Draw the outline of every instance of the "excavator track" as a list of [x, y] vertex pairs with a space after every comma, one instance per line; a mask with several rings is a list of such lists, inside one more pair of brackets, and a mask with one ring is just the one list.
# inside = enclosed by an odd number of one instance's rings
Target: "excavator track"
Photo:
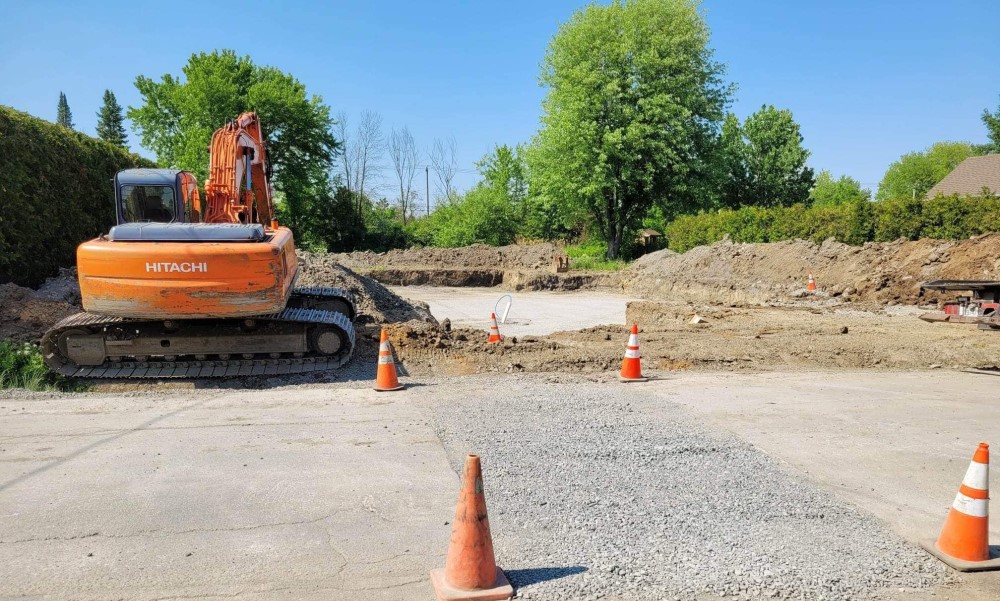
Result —
[[[285, 309], [277, 313], [255, 317], [196, 320], [155, 320], [104, 316], [80, 312], [62, 320], [46, 333], [42, 341], [43, 356], [50, 369], [68, 377], [129, 379], [146, 378], [205, 378], [283, 375], [336, 369], [351, 361], [357, 336], [352, 322], [357, 312], [350, 291], [334, 288], [297, 288], [293, 293]], [[85, 364], [73, 361], [69, 355], [86, 358]], [[220, 345], [231, 343], [233, 348], [220, 353]]]

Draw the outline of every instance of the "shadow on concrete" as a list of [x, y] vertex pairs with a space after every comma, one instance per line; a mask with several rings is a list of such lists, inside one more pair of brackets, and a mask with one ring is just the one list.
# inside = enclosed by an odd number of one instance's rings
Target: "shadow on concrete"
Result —
[[578, 566], [547, 567], [506, 570], [504, 572], [515, 588], [535, 584], [542, 582], [559, 579], [588, 571], [588, 567], [576, 565]]

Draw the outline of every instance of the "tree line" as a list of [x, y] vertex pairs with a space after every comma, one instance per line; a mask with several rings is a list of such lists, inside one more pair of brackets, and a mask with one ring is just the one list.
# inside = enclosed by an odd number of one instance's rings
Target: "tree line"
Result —
[[[639, 228], [664, 229], [680, 216], [746, 207], [834, 206], [870, 200], [871, 194], [852, 178], [811, 170], [798, 123], [789, 110], [766, 104], [742, 121], [728, 111], [736, 91], [710, 46], [710, 32], [695, 0], [628, 0], [578, 9], [554, 35], [543, 58], [539, 82], [545, 88], [540, 129], [533, 138], [517, 146], [498, 145], [475, 165], [480, 179], [469, 191], [457, 191], [454, 181], [459, 170], [454, 139], [437, 139], [423, 151], [407, 127], [385, 127], [379, 114], [367, 111], [355, 119], [343, 113], [335, 114], [320, 96], [311, 95], [296, 77], [227, 50], [192, 55], [181, 76], [137, 77], [136, 84], [143, 102], [127, 112], [143, 145], [155, 153], [160, 164], [194, 171], [203, 182], [208, 164], [208, 139], [219, 124], [245, 110], [257, 110], [269, 132], [274, 181], [282, 217], [306, 246], [333, 251], [388, 248], [409, 245], [455, 246], [478, 242], [502, 245], [520, 239], [601, 240], [612, 259], [631, 254]], [[889, 168], [875, 195], [877, 200], [921, 197], [959, 162], [970, 155], [1000, 151], [1000, 108], [982, 115], [991, 142], [987, 144], [939, 143], [922, 152], [906, 154]], [[434, 175], [436, 197], [433, 211], [427, 197], [420, 211], [420, 172]], [[72, 126], [68, 105], [65, 125]]]

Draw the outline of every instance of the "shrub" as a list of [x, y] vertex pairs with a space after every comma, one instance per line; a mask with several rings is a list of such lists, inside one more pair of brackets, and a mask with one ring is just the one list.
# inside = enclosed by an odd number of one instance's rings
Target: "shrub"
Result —
[[745, 207], [735, 210], [723, 210], [679, 217], [664, 227], [669, 249], [682, 252], [699, 245], [711, 244], [727, 236], [735, 242], [772, 242], [791, 239], [807, 239], [818, 243], [830, 237], [848, 244], [859, 245], [869, 241], [889, 241], [901, 238], [914, 240], [920, 238], [959, 239], [992, 231], [1000, 231], [1000, 197], [967, 197], [949, 196], [926, 200], [901, 199], [873, 202], [858, 198], [846, 204], [808, 207], [801, 205], [771, 208]]
[[75, 249], [79, 243], [106, 231], [115, 221], [112, 178], [118, 170], [140, 166], [154, 166], [151, 162], [113, 145], [0, 105], [0, 254], [0, 282], [12, 282], [33, 287], [56, 273], [59, 267], [74, 265]]

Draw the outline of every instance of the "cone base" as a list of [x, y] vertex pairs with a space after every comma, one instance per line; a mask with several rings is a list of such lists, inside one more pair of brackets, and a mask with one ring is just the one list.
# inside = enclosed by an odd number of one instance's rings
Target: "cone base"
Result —
[[404, 384], [400, 384], [394, 387], [381, 387], [377, 386], [373, 387], [374, 390], [379, 392], [396, 391], [405, 388]]
[[649, 378], [644, 376], [630, 378], [620, 375], [619, 376], [619, 380], [622, 382], [645, 382], [649, 381]]
[[513, 596], [513, 589], [508, 580], [501, 569], [496, 567], [497, 578], [492, 588], [486, 589], [467, 590], [454, 587], [447, 583], [444, 574], [444, 569], [435, 569], [430, 572], [431, 579], [438, 601], [503, 601], [509, 599]]
[[920, 542], [920, 546], [929, 553], [943, 562], [950, 567], [961, 572], [975, 572], [1000, 570], [1000, 546], [995, 545], [991, 545], [989, 549], [990, 559], [983, 561], [968, 561], [956, 558], [946, 554], [938, 548], [936, 539], [927, 539]]

